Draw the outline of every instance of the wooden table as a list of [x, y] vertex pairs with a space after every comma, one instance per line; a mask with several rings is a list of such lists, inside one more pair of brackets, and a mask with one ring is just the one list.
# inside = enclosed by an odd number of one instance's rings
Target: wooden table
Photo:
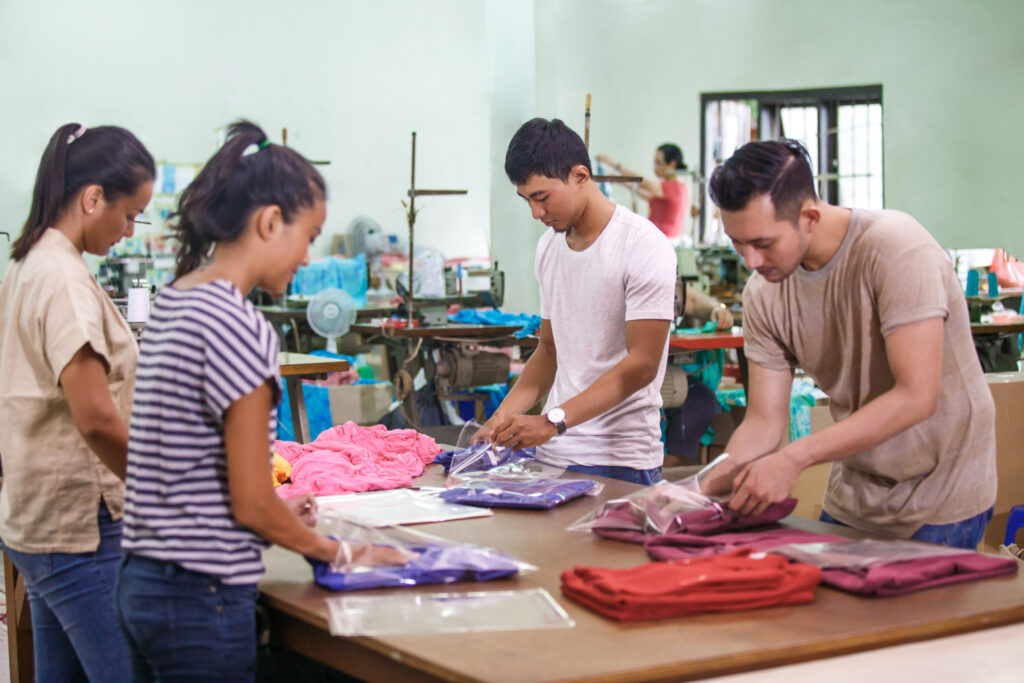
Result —
[[[441, 537], [493, 546], [540, 567], [539, 571], [512, 580], [397, 590], [427, 593], [466, 590], [503, 590], [545, 587], [577, 622], [573, 629], [457, 634], [425, 634], [346, 638], [328, 635], [324, 598], [334, 595], [311, 584], [311, 570], [302, 558], [275, 547], [265, 553], [268, 571], [261, 585], [262, 599], [270, 614], [272, 640], [367, 681], [422, 680], [475, 681], [677, 681], [765, 668], [988, 628], [1024, 620], [1024, 575], [986, 580], [885, 599], [860, 598], [822, 587], [812, 605], [773, 608], [728, 614], [700, 615], [656, 622], [621, 624], [602, 618], [560, 595], [559, 573], [575, 565], [630, 567], [648, 560], [641, 546], [606, 540], [588, 533], [564, 531], [567, 526], [591, 509], [598, 501], [586, 496], [548, 512], [496, 510], [493, 517], [428, 525], [417, 528]], [[784, 521], [787, 526], [854, 535], [850, 530], [792, 517]], [[620, 496], [638, 487], [605, 479], [606, 488], [599, 500]], [[430, 485], [441, 481], [435, 465], [417, 483]], [[390, 594], [391, 589], [361, 594]]]
[[1008, 323], [971, 323], [971, 329], [972, 335], [979, 336], [1020, 333], [1024, 332], [1024, 321]]
[[323, 375], [329, 372], [340, 372], [350, 369], [348, 361], [327, 358], [305, 354], [284, 352], [279, 355], [280, 372], [287, 386], [294, 433], [297, 443], [307, 443], [310, 437], [306, 407], [301, 379]]
[[410, 339], [422, 339], [427, 338], [469, 340], [478, 338], [485, 339], [509, 336], [520, 330], [522, 326], [508, 326], [450, 323], [445, 325], [432, 327], [395, 327], [361, 324], [351, 325], [350, 331], [364, 335], [376, 337]]

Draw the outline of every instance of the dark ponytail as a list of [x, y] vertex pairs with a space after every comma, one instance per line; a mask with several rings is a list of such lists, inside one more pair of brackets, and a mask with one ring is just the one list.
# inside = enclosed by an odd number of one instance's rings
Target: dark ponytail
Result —
[[155, 179], [156, 171], [153, 157], [132, 133], [120, 127], [104, 126], [83, 130], [79, 123], [69, 123], [58, 128], [51, 138], [42, 156], [37, 173], [30, 212], [19, 236], [12, 245], [11, 258], [16, 261], [23, 259], [37, 242], [45, 230], [53, 225], [82, 188], [89, 185], [100, 185], [106, 202], [114, 201], [120, 196], [134, 194], [142, 184]]
[[683, 154], [681, 148], [675, 144], [671, 143], [665, 143], [658, 147], [658, 151], [661, 151], [666, 163], [675, 162], [675, 170], [680, 171], [684, 171], [688, 168], [684, 161]]
[[226, 141], [183, 192], [176, 212], [168, 219], [181, 246], [177, 255], [176, 279], [194, 270], [208, 257], [214, 243], [233, 241], [241, 235], [251, 214], [262, 207], [278, 205], [285, 221], [289, 223], [300, 209], [313, 207], [317, 199], [326, 199], [326, 185], [321, 175], [306, 158], [292, 149], [270, 143], [265, 134], [257, 125], [244, 120], [233, 123], [229, 128]]

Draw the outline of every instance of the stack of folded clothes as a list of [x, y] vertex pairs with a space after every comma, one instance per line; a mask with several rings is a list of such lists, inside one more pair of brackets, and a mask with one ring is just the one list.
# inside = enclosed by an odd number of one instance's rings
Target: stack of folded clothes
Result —
[[856, 595], [879, 597], [895, 596], [941, 586], [1015, 573], [1018, 568], [1017, 562], [1010, 558], [985, 555], [966, 550], [913, 541], [868, 539], [864, 540], [830, 543], [816, 543], [779, 546], [774, 550], [797, 561], [812, 563], [822, 568], [822, 583]]
[[843, 542], [847, 540], [843, 537], [791, 528], [772, 528], [763, 530], [748, 532], [701, 535], [690, 533], [678, 533], [650, 536], [644, 541], [645, 550], [653, 560], [674, 560], [715, 555], [743, 548], [758, 550], [767, 550], [788, 544]]
[[821, 581], [821, 570], [815, 566], [790, 562], [784, 557], [746, 549], [721, 555], [669, 562], [655, 562], [628, 569], [610, 569], [591, 567], [577, 567], [562, 573], [562, 593], [601, 615], [621, 621], [636, 621], [670, 618], [706, 612], [738, 611], [773, 606], [803, 604], [813, 601], [815, 586]]

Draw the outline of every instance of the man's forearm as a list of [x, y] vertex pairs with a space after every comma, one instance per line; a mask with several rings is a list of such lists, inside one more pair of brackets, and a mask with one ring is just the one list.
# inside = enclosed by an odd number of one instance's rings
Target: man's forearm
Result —
[[781, 451], [794, 458], [802, 470], [817, 463], [836, 461], [878, 446], [931, 416], [934, 411], [934, 405], [928, 403], [908, 390], [897, 386], [864, 406], [845, 419], [821, 431], [788, 444]]

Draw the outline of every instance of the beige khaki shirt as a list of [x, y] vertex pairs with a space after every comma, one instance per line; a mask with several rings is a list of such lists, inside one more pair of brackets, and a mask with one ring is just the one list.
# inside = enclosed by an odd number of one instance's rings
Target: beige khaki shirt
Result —
[[92, 452], [75, 427], [59, 378], [70, 360], [86, 343], [105, 360], [108, 369], [107, 382], [116, 407], [127, 425], [130, 413], [138, 353], [137, 343], [122, 315], [93, 277], [80, 253], [61, 232], [49, 228], [23, 260], [11, 263], [0, 287], [0, 415], [4, 415], [0, 438], [0, 457], [3, 469], [3, 485], [0, 491], [0, 539], [16, 551], [33, 553], [94, 551], [100, 543], [97, 517], [101, 496], [115, 520], [123, 515], [124, 485]]
[[935, 414], [876, 447], [833, 463], [823, 506], [828, 513], [844, 523], [871, 532], [908, 537], [922, 526], [962, 521], [987, 510], [994, 502], [996, 491], [994, 404], [973, 345], [966, 300], [949, 257], [920, 223], [902, 212], [854, 210], [844, 241], [828, 264], [816, 271], [798, 270], [779, 284], [754, 276], [744, 290], [744, 342], [748, 360], [775, 371], [801, 366], [830, 398], [831, 414], [839, 422], [895, 386], [884, 339], [903, 325], [934, 318], [943, 319], [941, 384]]

